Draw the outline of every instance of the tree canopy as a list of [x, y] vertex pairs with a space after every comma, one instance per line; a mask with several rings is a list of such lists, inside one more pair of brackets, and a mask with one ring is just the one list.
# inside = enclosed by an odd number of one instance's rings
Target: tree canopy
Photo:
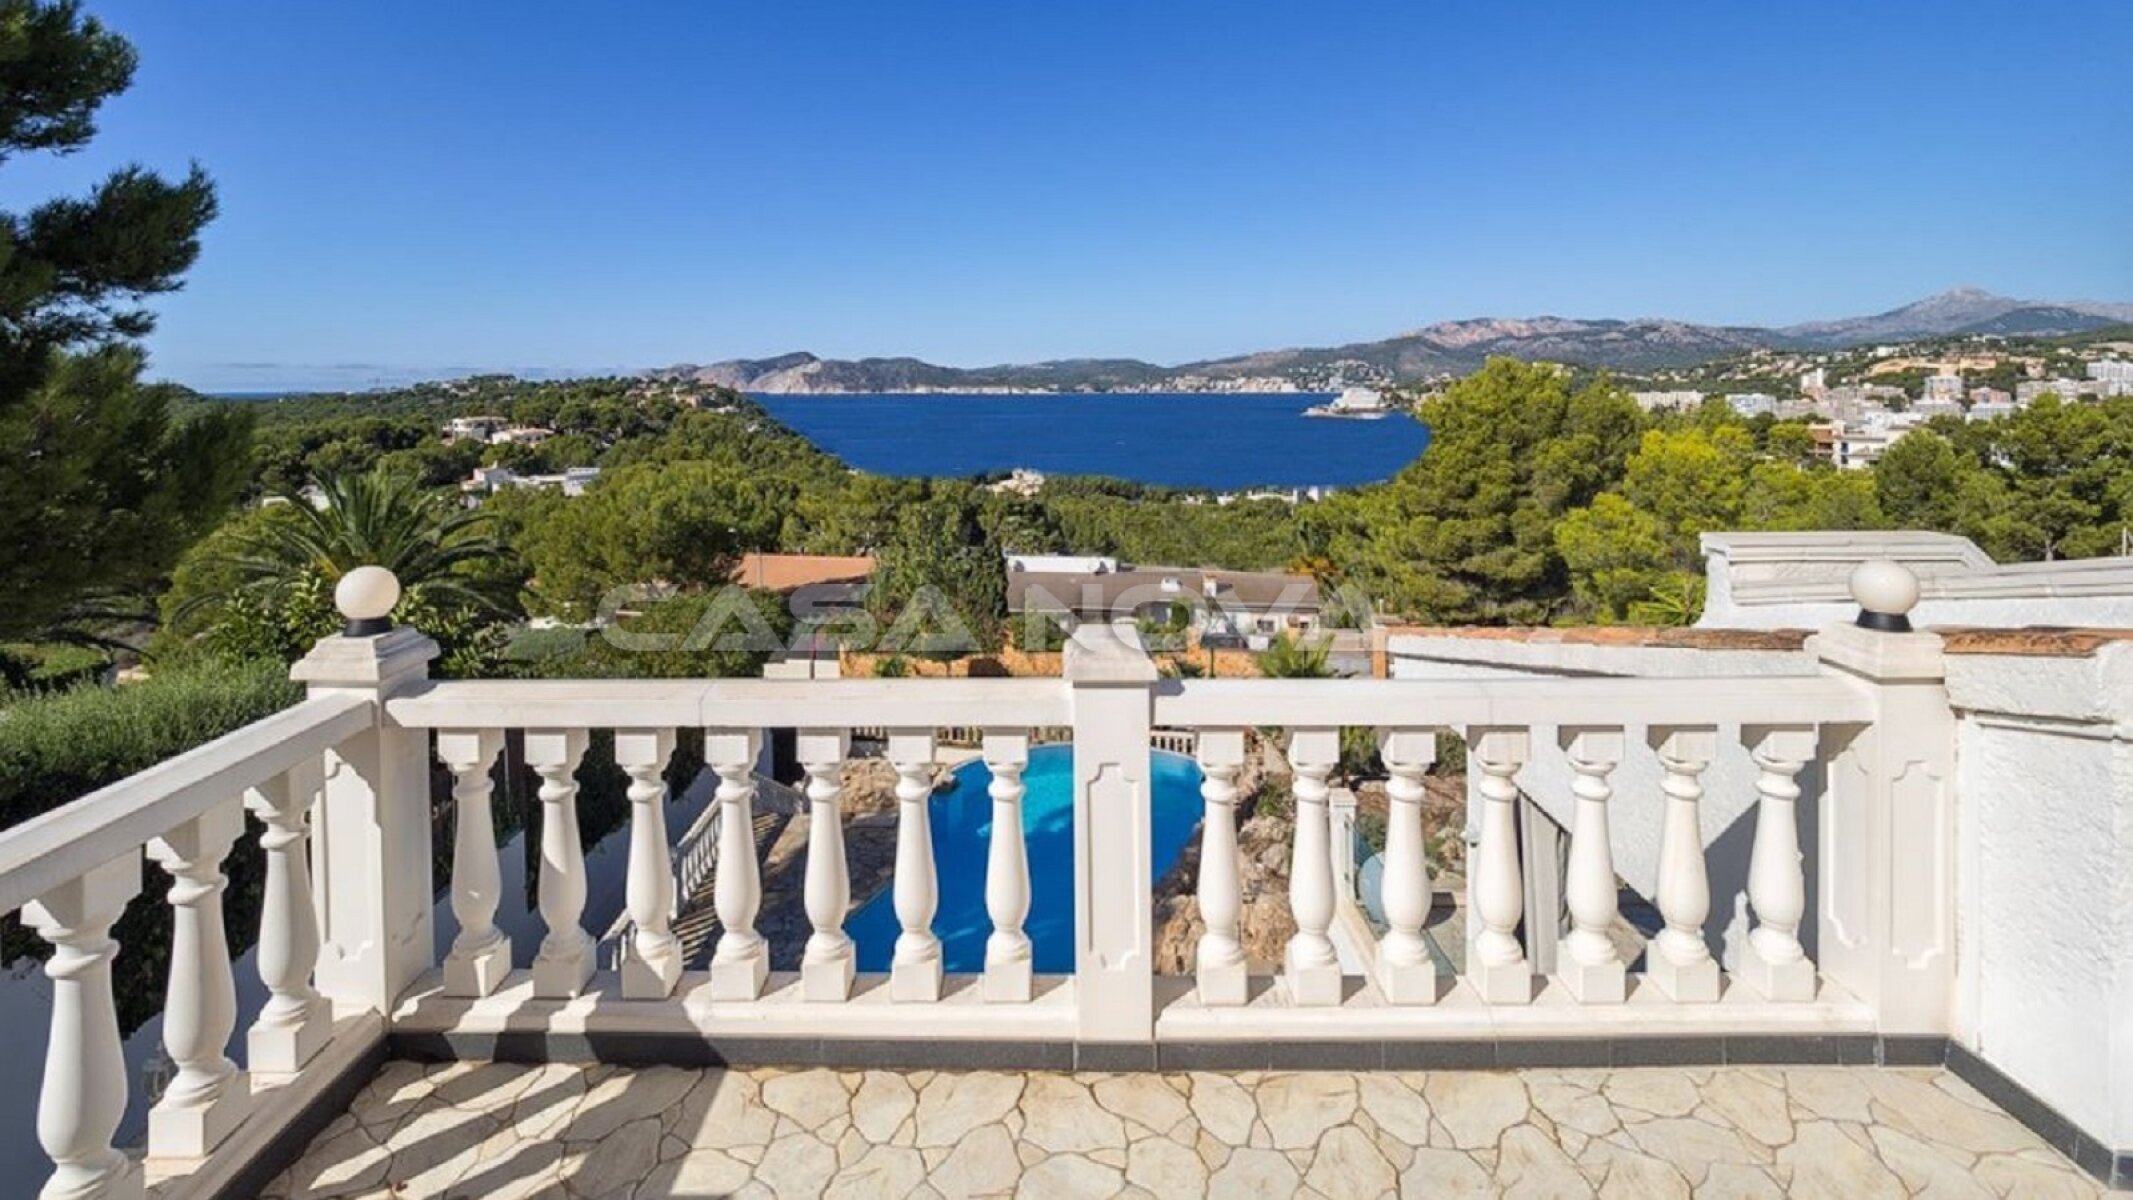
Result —
[[[140, 385], [141, 357], [128, 343], [153, 328], [145, 300], [175, 289], [199, 253], [199, 233], [216, 212], [214, 188], [197, 165], [177, 183], [135, 165], [116, 170], [84, 196], [53, 197], [23, 212], [0, 212], [0, 455], [9, 465], [0, 479], [0, 640], [35, 635], [89, 611], [136, 601], [228, 507], [243, 479], [249, 435], [244, 414], [230, 409], [176, 422], [169, 391]], [[89, 144], [101, 103], [129, 87], [136, 63], [131, 46], [69, 0], [0, 0], [0, 165], [33, 152], [67, 154]]]

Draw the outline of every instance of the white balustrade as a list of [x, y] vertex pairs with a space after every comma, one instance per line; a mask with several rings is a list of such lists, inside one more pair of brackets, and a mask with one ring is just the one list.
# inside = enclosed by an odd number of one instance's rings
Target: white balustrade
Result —
[[1743, 738], [1758, 769], [1756, 822], [1748, 878], [1748, 895], [1755, 923], [1741, 951], [1740, 979], [1768, 1000], [1811, 1001], [1816, 993], [1816, 973], [1801, 944], [1798, 931], [1806, 911], [1805, 879], [1799, 842], [1797, 804], [1801, 792], [1795, 778], [1816, 750], [1816, 735], [1812, 726], [1744, 727]]
[[1237, 838], [1237, 782], [1246, 754], [1246, 735], [1243, 729], [1209, 729], [1201, 732], [1196, 750], [1203, 777], [1201, 792], [1204, 809], [1197, 898], [1205, 929], [1196, 946], [1195, 970], [1198, 998], [1203, 1005], [1240, 1006], [1247, 1000], [1247, 961], [1241, 945], [1241, 868]]
[[[112, 1144], [129, 1098], [112, 985], [113, 926], [142, 885], [142, 846], [171, 872], [172, 941], [163, 1030], [177, 1076], [148, 1117], [155, 1172], [205, 1171], [218, 1180], [395, 1031], [544, 1030], [557, 1014], [629, 1028], [699, 1030], [701, 1000], [683, 1001], [674, 909], [690, 850], [669, 851], [664, 776], [679, 727], [701, 727], [712, 772], [718, 935], [706, 995], [719, 1019], [807, 1038], [878, 1036], [862, 997], [841, 1031], [856, 969], [841, 776], [855, 726], [883, 728], [896, 779], [895, 941], [886, 1000], [912, 1003], [885, 1018], [905, 1040], [939, 1039], [944, 1067], [957, 1037], [1068, 1039], [1136, 1055], [1159, 1040], [1423, 1036], [1480, 1026], [1511, 1035], [1708, 1033], [1723, 979], [1703, 929], [1712, 909], [1699, 807], [1719, 728], [1739, 726], [1759, 797], [1747, 888], [1753, 919], [1737, 973], [1757, 998], [1726, 1006], [1724, 1034], [1826, 1028], [1945, 1037], [1954, 1006], [1953, 727], [1937, 638], [1877, 625], [1823, 630], [1818, 674], [1732, 679], [1161, 681], [1127, 629], [1077, 629], [1063, 680], [846, 681], [766, 680], [430, 683], [423, 676], [436, 647], [413, 630], [370, 632], [325, 640], [297, 669], [311, 700], [0, 836], [0, 899], [50, 944], [53, 1001], [37, 1133], [55, 1167], [45, 1197], [141, 1197], [143, 1167]], [[935, 728], [977, 740], [993, 777], [985, 885], [989, 939], [973, 1003], [945, 1003], [932, 829]], [[1297, 929], [1282, 955], [1280, 1002], [1249, 1005], [1237, 804], [1251, 726], [1287, 728], [1296, 804], [1288, 899]], [[1381, 937], [1372, 979], [1384, 1003], [1346, 1007], [1333, 932], [1346, 930], [1330, 808], [1342, 726], [1374, 727], [1388, 776]], [[1203, 770], [1195, 997], [1177, 1004], [1152, 976], [1152, 746], [1190, 747]], [[1035, 999], [1025, 773], [1036, 731], [1072, 731], [1075, 871], [1074, 983]], [[1560, 730], [1573, 812], [1556, 991], [1540, 1006], [1524, 951], [1518, 785], [1535, 727]], [[1466, 985], [1455, 1011], [1422, 1011], [1445, 991], [1430, 943], [1424, 785], [1440, 727], [1464, 730], [1475, 801]], [[768, 981], [755, 811], [792, 803], [756, 780], [766, 729], [795, 729], [809, 815], [799, 1014]], [[1611, 827], [1628, 723], [1647, 729], [1661, 769], [1658, 910], [1634, 1024], [1576, 1006], [1624, 1003]], [[498, 996], [511, 962], [497, 919], [501, 886], [489, 781], [508, 728], [525, 729], [526, 761], [541, 779], [539, 906], [546, 933], [531, 973], [536, 1006]], [[593, 728], [612, 729], [629, 800], [626, 957], [597, 989], [576, 778]], [[269, 1000], [248, 1036], [250, 1065], [275, 1088], [258, 1104], [228, 1055], [236, 1008], [221, 896], [246, 807], [265, 823], [259, 967]], [[434, 969], [427, 740], [452, 774], [454, 939], [437, 989], [420, 983]], [[1801, 945], [1808, 914], [1797, 779], [1825, 745], [1831, 756], [1818, 846], [1818, 963]], [[1763, 1001], [1815, 1005], [1829, 979], [1827, 1010], [1773, 1019]]]
[[1618, 914], [1618, 884], [1612, 860], [1609, 823], [1610, 777], [1623, 758], [1624, 736], [1618, 728], [1563, 728], [1560, 740], [1573, 772], [1574, 822], [1564, 887], [1571, 928], [1558, 950], [1557, 976], [1575, 999], [1586, 1004], [1620, 1004], [1626, 997], [1626, 968], [1609, 934]]
[[707, 732], [705, 755], [719, 781], [713, 801], [720, 806], [717, 867], [714, 882], [714, 906], [721, 929], [711, 962], [711, 998], [715, 1001], [750, 1001], [760, 996], [768, 974], [768, 946], [755, 927], [761, 903], [761, 886], [753, 815], [754, 769], [762, 751], [760, 731], [718, 729]]
[[570, 998], [581, 994], [591, 980], [595, 964], [595, 939], [580, 925], [587, 894], [587, 879], [576, 801], [579, 789], [574, 775], [589, 742], [584, 729], [528, 731], [525, 736], [525, 757], [541, 780], [538, 794], [542, 809], [538, 905], [546, 930], [532, 968], [534, 995], [544, 998]]
[[1716, 730], [1697, 727], [1652, 728], [1651, 740], [1665, 774], [1661, 786], [1665, 799], [1656, 901], [1665, 925], [1647, 949], [1647, 976], [1668, 998], [1685, 1003], [1713, 1002], [1719, 998], [1719, 969], [1706, 944], [1702, 928], [1710, 910], [1710, 895], [1700, 823], [1701, 776], [1716, 754]]
[[983, 736], [983, 759], [993, 779], [988, 790], [992, 804], [986, 883], [986, 907], [994, 928], [987, 941], [982, 986], [982, 997], [989, 1002], [1027, 1002], [1032, 994], [1033, 947], [1024, 927], [1031, 903], [1028, 859], [1024, 836], [1022, 803], [1026, 790], [1021, 778], [1029, 757], [1029, 740], [1026, 732], [986, 731]]
[[1467, 979], [1484, 1000], [1493, 1004], [1526, 1004], [1532, 999], [1534, 981], [1516, 931], [1524, 909], [1515, 809], [1520, 792], [1513, 779], [1530, 754], [1530, 734], [1526, 728], [1469, 728], [1469, 765], [1482, 773], [1477, 787], [1482, 803], [1480, 842], [1473, 857], [1472, 898], [1479, 927], [1468, 948]]
[[234, 1129], [249, 1107], [249, 1083], [225, 1052], [236, 1021], [235, 985], [222, 914], [222, 895], [228, 881], [220, 866], [244, 828], [241, 805], [235, 800], [216, 806], [148, 844], [148, 855], [168, 871], [173, 881], [168, 897], [173, 919], [173, 941], [163, 1022], [163, 1042], [178, 1071], [149, 1116], [149, 1154], [159, 1158], [198, 1158], [206, 1155]]
[[934, 741], [932, 731], [895, 730], [888, 737], [888, 757], [898, 776], [895, 791], [899, 806], [892, 903], [902, 929], [893, 949], [891, 968], [891, 999], [898, 1002], [939, 1000], [943, 977], [942, 948], [931, 927], [938, 905], [938, 889], [931, 834], [930, 809], [934, 763]]
[[1378, 957], [1379, 984], [1388, 1002], [1403, 1005], [1431, 1005], [1437, 998], [1439, 976], [1422, 932], [1431, 908], [1432, 888], [1427, 866], [1422, 811], [1425, 796], [1424, 775], [1435, 758], [1435, 735], [1433, 730], [1394, 730], [1379, 736], [1380, 756], [1386, 766], [1388, 806], [1382, 880], [1382, 904], [1388, 928], [1380, 941]]
[[631, 802], [625, 904], [632, 926], [621, 971], [621, 989], [625, 999], [663, 999], [673, 992], [683, 968], [683, 946], [669, 926], [676, 899], [668, 845], [666, 815], [667, 788], [662, 774], [676, 744], [672, 729], [626, 729], [615, 732], [615, 762], [628, 775], [627, 798]]
[[266, 826], [260, 842], [267, 858], [257, 965], [270, 996], [248, 1034], [248, 1066], [254, 1077], [292, 1075], [313, 1058], [331, 1036], [331, 1007], [311, 984], [320, 946], [307, 852], [310, 812], [323, 784], [322, 763], [313, 760], [273, 778], [246, 792], [246, 805]]
[[842, 927], [850, 906], [850, 880], [841, 809], [843, 764], [850, 751], [850, 734], [837, 728], [800, 730], [796, 739], [797, 756], [808, 777], [806, 793], [810, 808], [804, 899], [812, 930], [804, 950], [801, 967], [803, 999], [816, 1002], [840, 1002], [849, 998], [855, 975], [855, 946]]
[[472, 998], [489, 995], [499, 986], [511, 968], [511, 942], [494, 923], [501, 892], [501, 875], [491, 807], [492, 771], [503, 747], [503, 735], [497, 730], [445, 730], [437, 735], [437, 754], [453, 776], [454, 828], [451, 907], [459, 928], [443, 965], [443, 983], [447, 995]]
[[1297, 729], [1291, 735], [1288, 756], [1294, 779], [1295, 829], [1289, 888], [1291, 911], [1297, 927], [1286, 948], [1283, 979], [1292, 1004], [1310, 1007], [1337, 1005], [1341, 999], [1342, 982], [1339, 961], [1329, 933], [1335, 911], [1336, 895], [1331, 859], [1327, 779], [1339, 759], [1338, 729]]
[[26, 922], [55, 949], [44, 970], [52, 982], [52, 1012], [37, 1118], [38, 1140], [56, 1167], [41, 1191], [42, 1200], [137, 1200], [145, 1193], [141, 1166], [111, 1143], [126, 1107], [128, 1084], [112, 989], [112, 963], [120, 948], [110, 936], [110, 928], [141, 888], [141, 854], [133, 850], [39, 897], [22, 910]]

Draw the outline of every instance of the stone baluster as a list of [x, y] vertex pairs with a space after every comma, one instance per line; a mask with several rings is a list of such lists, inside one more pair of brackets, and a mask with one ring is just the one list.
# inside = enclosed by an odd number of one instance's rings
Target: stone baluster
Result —
[[1516, 931], [1523, 912], [1523, 895], [1515, 809], [1520, 792], [1513, 779], [1530, 754], [1530, 732], [1524, 728], [1501, 727], [1469, 730], [1470, 761], [1481, 772], [1477, 787], [1481, 802], [1480, 842], [1473, 857], [1471, 890], [1478, 927], [1468, 948], [1467, 976], [1472, 986], [1488, 1003], [1523, 1004], [1532, 1001], [1532, 975]]
[[850, 905], [850, 880], [841, 809], [843, 765], [850, 751], [850, 735], [842, 729], [800, 730], [796, 740], [797, 755], [807, 774], [806, 794], [810, 804], [804, 903], [813, 930], [805, 946], [801, 966], [803, 999], [810, 1001], [840, 1002], [849, 998], [855, 974], [855, 947], [843, 927]]
[[1812, 726], [1744, 728], [1743, 738], [1759, 771], [1757, 786], [1759, 797], [1748, 879], [1748, 894], [1755, 923], [1741, 952], [1739, 978], [1767, 999], [1781, 1001], [1812, 1001], [1816, 991], [1816, 973], [1799, 940], [1799, 929], [1806, 910], [1806, 892], [1797, 821], [1797, 803], [1801, 793], [1795, 777], [1816, 752], [1816, 734]]
[[942, 949], [931, 927], [938, 905], [937, 877], [931, 836], [930, 803], [934, 765], [934, 742], [932, 731], [892, 730], [888, 740], [888, 755], [897, 775], [896, 793], [899, 809], [892, 901], [901, 927], [891, 959], [891, 1000], [932, 1002], [940, 998], [943, 972]]
[[1295, 802], [1295, 833], [1291, 867], [1290, 904], [1297, 929], [1285, 949], [1284, 978], [1292, 1004], [1300, 1006], [1328, 1006], [1340, 1003], [1342, 987], [1340, 965], [1328, 933], [1335, 910], [1335, 887], [1331, 860], [1327, 780], [1339, 757], [1337, 729], [1300, 729], [1292, 732], [1288, 752]]
[[1237, 780], [1246, 755], [1246, 735], [1243, 729], [1208, 729], [1199, 734], [1197, 756], [1204, 777], [1201, 787], [1204, 809], [1197, 896], [1205, 929], [1197, 944], [1195, 967], [1198, 998], [1204, 1006], [1233, 1006], [1247, 1002], [1247, 961], [1241, 945], [1241, 871], [1235, 807], [1238, 797]]
[[307, 854], [310, 812], [324, 784], [322, 760], [312, 760], [247, 792], [246, 806], [263, 821], [266, 870], [257, 964], [270, 996], [248, 1034], [248, 1067], [254, 1076], [294, 1074], [331, 1038], [331, 1005], [313, 988], [312, 977], [321, 947]]
[[1618, 909], [1618, 883], [1612, 859], [1609, 824], [1610, 776], [1622, 760], [1624, 745], [1623, 731], [1613, 728], [1566, 728], [1561, 731], [1561, 743], [1573, 772], [1574, 819], [1564, 889], [1571, 927], [1558, 952], [1557, 976], [1575, 999], [1586, 1004], [1620, 1004], [1626, 999], [1626, 968], [1609, 935]]
[[761, 886], [753, 813], [754, 769], [763, 748], [759, 730], [712, 730], [706, 735], [706, 757], [719, 780], [713, 801], [720, 805], [713, 904], [722, 929], [711, 962], [711, 998], [715, 1001], [753, 1001], [761, 995], [768, 973], [768, 946], [755, 927], [761, 903]]
[[1703, 927], [1711, 906], [1699, 811], [1702, 792], [1700, 777], [1716, 753], [1716, 732], [1708, 728], [1654, 728], [1650, 735], [1665, 774], [1661, 787], [1666, 797], [1657, 880], [1657, 903], [1665, 926], [1651, 942], [1647, 954], [1647, 976], [1665, 995], [1678, 1002], [1715, 1002], [1719, 996], [1719, 969], [1704, 940]]
[[141, 1166], [111, 1143], [127, 1104], [128, 1084], [113, 995], [111, 964], [120, 947], [108, 934], [142, 884], [140, 855], [133, 851], [51, 891], [24, 908], [22, 917], [55, 951], [43, 968], [52, 982], [52, 1009], [37, 1120], [38, 1141], [56, 1166], [40, 1194], [47, 1200], [137, 1200], [145, 1194]]
[[241, 805], [234, 801], [215, 807], [148, 843], [148, 854], [174, 878], [168, 897], [172, 909], [173, 939], [163, 1023], [164, 1044], [178, 1070], [163, 1096], [150, 1112], [148, 1150], [152, 1158], [204, 1158], [237, 1126], [250, 1106], [249, 1082], [225, 1053], [236, 1022], [235, 984], [223, 920], [222, 894], [228, 882], [220, 867], [245, 826]]
[[500, 986], [511, 967], [511, 943], [493, 922], [501, 897], [501, 874], [491, 806], [492, 769], [503, 747], [503, 734], [496, 730], [438, 732], [436, 753], [452, 774], [455, 816], [451, 895], [451, 908], [459, 927], [442, 968], [446, 995], [471, 998], [489, 995]]
[[1029, 872], [1021, 808], [1026, 789], [1021, 779], [1029, 759], [1029, 740], [1025, 731], [989, 732], [983, 734], [983, 759], [993, 778], [988, 792], [993, 803], [986, 881], [986, 907], [994, 928], [987, 941], [982, 991], [984, 1000], [996, 1002], [1028, 1002], [1032, 993], [1033, 953], [1031, 941], [1023, 928], [1031, 903]]
[[1388, 808], [1382, 882], [1383, 907], [1388, 928], [1381, 940], [1378, 962], [1381, 989], [1389, 1002], [1401, 1005], [1426, 1005], [1437, 1000], [1437, 971], [1422, 933], [1431, 907], [1432, 888], [1426, 860], [1422, 811], [1425, 796], [1424, 775], [1435, 758], [1435, 734], [1429, 730], [1384, 731], [1379, 738], [1380, 754], [1388, 773]]
[[682, 943], [669, 927], [676, 901], [666, 819], [667, 788], [662, 774], [676, 744], [672, 729], [628, 729], [615, 732], [615, 760], [628, 777], [627, 795], [631, 808], [625, 903], [632, 926], [621, 970], [620, 988], [625, 999], [664, 999], [672, 993], [683, 969]]
[[595, 939], [580, 925], [587, 894], [587, 879], [576, 802], [578, 791], [575, 772], [587, 748], [588, 736], [585, 730], [529, 730], [524, 738], [526, 760], [541, 779], [538, 795], [542, 808], [538, 905], [546, 930], [533, 965], [534, 995], [543, 998], [570, 998], [581, 994], [591, 979], [595, 964]]

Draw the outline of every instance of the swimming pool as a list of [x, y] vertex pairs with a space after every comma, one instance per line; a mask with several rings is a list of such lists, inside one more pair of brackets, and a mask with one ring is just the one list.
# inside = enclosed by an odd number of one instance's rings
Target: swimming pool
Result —
[[[983, 895], [992, 818], [991, 775], [982, 762], [974, 761], [955, 770], [956, 786], [931, 798], [932, 841], [939, 886], [939, 905], [932, 929], [942, 942], [945, 971], [974, 974], [983, 970], [986, 941], [992, 929]], [[1061, 745], [1033, 748], [1023, 779], [1027, 789], [1022, 808], [1032, 899], [1025, 929], [1033, 942], [1035, 972], [1066, 974], [1074, 969], [1072, 747]], [[1173, 866], [1201, 816], [1200, 770], [1189, 757], [1155, 750], [1151, 754], [1153, 813], [1152, 884]], [[858, 969], [871, 972], [888, 971], [899, 927], [890, 887], [849, 917], [846, 930], [856, 943]]]

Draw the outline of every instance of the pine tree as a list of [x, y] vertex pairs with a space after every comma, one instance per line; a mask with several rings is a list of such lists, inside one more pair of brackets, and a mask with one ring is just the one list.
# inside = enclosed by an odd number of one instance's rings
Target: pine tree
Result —
[[[35, 636], [80, 613], [85, 602], [137, 600], [229, 506], [241, 486], [250, 425], [228, 412], [180, 422], [170, 414], [171, 389], [140, 385], [141, 356], [132, 343], [153, 328], [146, 300], [175, 289], [199, 252], [199, 233], [216, 212], [214, 187], [197, 164], [177, 183], [135, 165], [116, 170], [85, 196], [52, 198], [24, 212], [0, 212], [0, 641]], [[69, 154], [89, 144], [101, 104], [129, 87], [137, 61], [132, 46], [69, 0], [0, 0], [0, 165], [27, 153]]]

